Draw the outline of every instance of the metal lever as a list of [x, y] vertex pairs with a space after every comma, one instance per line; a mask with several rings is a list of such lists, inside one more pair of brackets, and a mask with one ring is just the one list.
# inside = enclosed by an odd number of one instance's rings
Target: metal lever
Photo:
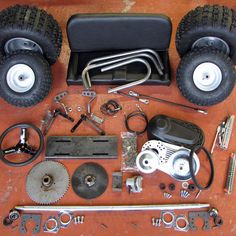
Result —
[[72, 127], [71, 132], [71, 133], [75, 132], [75, 131], [86, 118], [87, 117], [83, 114], [82, 113], [81, 117], [76, 124]]
[[71, 132], [73, 133], [79, 126], [83, 121], [85, 121], [93, 128], [101, 135], [105, 135], [105, 132], [99, 127], [91, 120], [84, 114], [82, 114], [80, 119], [79, 120], [74, 126], [73, 128], [72, 126]]
[[50, 110], [47, 114], [47, 117], [45, 118], [46, 122], [42, 125], [42, 129], [43, 135], [46, 135], [54, 122], [57, 116], [59, 115], [68, 120], [72, 122], [74, 122], [74, 119], [66, 114], [66, 113], [61, 112], [61, 110], [59, 109], [55, 109], [53, 113], [50, 112]]
[[74, 119], [66, 114], [66, 113], [61, 112], [59, 109], [57, 109], [54, 111], [54, 115], [55, 117], [59, 115], [68, 120], [72, 122], [74, 122]]

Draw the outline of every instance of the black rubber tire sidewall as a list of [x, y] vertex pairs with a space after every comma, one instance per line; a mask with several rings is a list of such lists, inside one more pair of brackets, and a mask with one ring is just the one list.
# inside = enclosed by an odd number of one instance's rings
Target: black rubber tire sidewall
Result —
[[[29, 51], [20, 51], [8, 56], [4, 57], [0, 65], [0, 96], [9, 103], [16, 106], [23, 107], [27, 107], [32, 106], [42, 101], [45, 96], [49, 93], [51, 87], [52, 81], [51, 69], [47, 61], [40, 55], [36, 53]], [[25, 64], [29, 66], [33, 71], [35, 75], [35, 82], [33, 86], [29, 91], [22, 93], [18, 93], [12, 90], [8, 85], [6, 80], [6, 76], [10, 68], [17, 64]]]
[[54, 64], [59, 56], [60, 54], [62, 43], [62, 32], [60, 27], [58, 23], [51, 14], [42, 9], [33, 6], [25, 5], [15, 5], [2, 10], [0, 13], [0, 50], [4, 56], [6, 54], [4, 48], [5, 45], [8, 40], [19, 37], [29, 39], [33, 41], [38, 44], [42, 48], [44, 57], [47, 59], [50, 64]]
[[227, 30], [221, 27], [216, 27], [214, 28], [207, 26], [206, 27], [198, 28], [194, 30], [190, 31], [189, 31], [182, 37], [180, 43], [179, 41], [177, 49], [180, 55], [183, 56], [192, 49], [192, 45], [199, 39], [205, 37], [216, 37], [221, 39], [227, 43], [230, 49], [230, 53], [229, 56], [235, 63], [236, 61], [236, 31], [234, 32], [230, 32]]
[[[0, 36], [1, 34], [0, 41], [0, 49], [2, 54], [5, 55], [5, 52], [4, 47], [7, 41], [14, 38], [24, 38], [29, 39], [37, 43], [42, 48], [43, 52], [43, 56], [47, 59], [50, 64], [54, 64], [57, 58], [57, 55], [54, 44], [48, 38], [44, 36], [38, 32], [28, 31], [24, 29], [12, 28], [10, 29], [6, 28], [4, 29], [0, 29]], [[39, 54], [41, 53], [39, 52], [38, 52]]]
[[[192, 45], [199, 39], [203, 37], [216, 37], [221, 39], [227, 43], [230, 49], [229, 57], [236, 63], [236, 11], [228, 7], [219, 5], [203, 5], [205, 6], [200, 6], [190, 11], [183, 17], [178, 25], [176, 33], [176, 38], [175, 40], [176, 44], [176, 48], [180, 56], [182, 57], [188, 52], [192, 49]], [[209, 45], [211, 47], [215, 46]], [[220, 50], [219, 48], [216, 50]]]
[[[191, 102], [198, 105], [207, 106], [213, 105], [221, 102], [227, 98], [233, 90], [235, 83], [236, 74], [234, 66], [230, 58], [221, 52], [214, 49], [206, 48], [204, 49], [196, 49], [190, 52], [183, 57], [178, 67], [177, 72], [177, 78], [176, 76], [178, 86], [183, 95]], [[210, 62], [216, 65], [220, 68], [222, 75], [222, 80], [219, 86], [215, 90], [211, 91], [203, 91], [196, 87], [193, 81], [193, 73], [198, 65], [205, 62]]]

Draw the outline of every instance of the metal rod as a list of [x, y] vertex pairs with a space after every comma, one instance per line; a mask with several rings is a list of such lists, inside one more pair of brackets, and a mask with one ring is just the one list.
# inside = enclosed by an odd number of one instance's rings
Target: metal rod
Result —
[[115, 94], [121, 95], [126, 97], [131, 98], [144, 104], [148, 105], [149, 104], [149, 100], [147, 99], [143, 99], [129, 95], [129, 94], [119, 91], [118, 90]]
[[198, 203], [192, 203], [188, 204], [176, 204], [156, 205], [126, 205], [106, 206], [41, 206], [43, 205], [37, 206], [15, 206], [15, 208], [14, 209], [22, 211], [91, 211], [136, 211], [157, 210], [183, 210], [192, 209], [209, 208], [210, 204], [206, 203], [202, 204]]
[[116, 92], [120, 90], [126, 89], [131, 87], [134, 86], [141, 84], [148, 80], [151, 74], [151, 67], [149, 63], [145, 60], [140, 58], [136, 58], [132, 59], [109, 66], [102, 68], [102, 71], [110, 70], [111, 69], [122, 66], [124, 65], [133, 63], [138, 62], [142, 63], [146, 66], [147, 70], [147, 73], [144, 78], [140, 79], [136, 81], [134, 81], [130, 83], [119, 86], [115, 88], [110, 89], [109, 88], [108, 93], [112, 93]]
[[218, 139], [219, 134], [221, 130], [221, 125], [219, 125], [216, 130], [216, 133], [212, 144], [210, 154], [213, 154], [217, 139]]
[[151, 100], [160, 102], [169, 104], [170, 105], [178, 106], [193, 110], [206, 115], [207, 114], [209, 113], [205, 110], [201, 109], [186, 105], [170, 101], [154, 97], [142, 94], [139, 94], [133, 91], [129, 91], [129, 95], [136, 97], [149, 99]]

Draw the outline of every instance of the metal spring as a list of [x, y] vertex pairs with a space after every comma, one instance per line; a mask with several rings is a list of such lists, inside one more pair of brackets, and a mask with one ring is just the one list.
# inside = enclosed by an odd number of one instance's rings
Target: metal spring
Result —
[[230, 158], [229, 166], [228, 171], [227, 178], [224, 190], [227, 194], [231, 194], [233, 190], [234, 179], [235, 175], [236, 163], [236, 154], [234, 153], [233, 153]]

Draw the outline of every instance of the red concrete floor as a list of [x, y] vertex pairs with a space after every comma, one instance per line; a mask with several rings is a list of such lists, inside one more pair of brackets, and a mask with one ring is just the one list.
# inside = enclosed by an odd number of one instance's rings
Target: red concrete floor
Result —
[[[54, 80], [52, 90], [47, 98], [39, 104], [31, 108], [16, 108], [0, 99], [0, 133], [11, 125], [20, 122], [30, 122], [38, 126], [46, 110], [51, 107], [53, 97], [59, 92], [67, 89], [70, 93], [65, 103], [73, 108], [72, 116], [77, 120], [81, 114], [75, 110], [77, 106], [84, 106], [84, 101], [81, 95], [82, 87], [66, 87], [66, 72], [70, 52], [66, 35], [66, 22], [73, 13], [91, 13], [128, 12], [137, 13], [141, 12], [150, 13], [163, 13], [169, 16], [173, 23], [173, 31], [170, 49], [170, 57], [173, 81], [170, 87], [145, 87], [139, 86], [134, 90], [154, 95], [164, 99], [169, 99], [190, 105], [181, 95], [175, 84], [175, 72], [179, 59], [175, 47], [174, 39], [177, 25], [183, 15], [198, 5], [218, 3], [223, 4], [236, 9], [236, 1], [191, 1], [187, 0], [169, 1], [118, 0], [114, 1], [94, 0], [85, 1], [71, 0], [64, 1], [60, 0], [33, 0], [17, 1], [0, 1], [0, 8], [2, 9], [16, 3], [33, 4], [45, 9], [57, 19], [62, 28], [64, 37], [62, 51], [58, 61], [52, 68]], [[97, 162], [103, 165], [110, 177], [108, 187], [105, 193], [97, 199], [87, 201], [75, 195], [71, 187], [65, 195], [57, 204], [62, 205], [105, 205], [173, 203], [194, 202], [209, 203], [218, 209], [224, 220], [224, 224], [221, 228], [210, 230], [205, 232], [200, 229], [195, 233], [189, 231], [188, 234], [199, 235], [236, 235], [236, 191], [230, 196], [225, 195], [223, 191], [230, 153], [236, 150], [235, 135], [234, 131], [228, 151], [222, 151], [217, 148], [214, 153], [215, 179], [212, 187], [200, 195], [199, 199], [195, 200], [193, 195], [187, 200], [180, 199], [179, 195], [180, 183], [176, 183], [177, 189], [170, 200], [164, 199], [158, 187], [160, 182], [170, 183], [174, 181], [163, 173], [157, 172], [153, 174], [144, 176], [143, 187], [143, 193], [129, 195], [124, 186], [122, 193], [112, 193], [111, 182], [111, 173], [120, 170], [121, 162], [121, 143], [119, 143], [119, 158], [114, 160], [98, 160]], [[151, 217], [160, 215], [158, 211], [145, 212], [105, 212], [77, 213], [85, 215], [85, 224], [76, 226], [72, 224], [66, 229], [62, 229], [57, 235], [112, 235], [116, 236], [123, 235], [147, 236], [156, 234], [167, 235], [182, 235], [182, 233], [162, 227], [154, 228], [151, 224]], [[142, 109], [146, 112], [149, 118], [157, 114], [165, 114], [177, 118], [192, 122], [198, 125], [204, 130], [206, 138], [205, 147], [210, 148], [218, 124], [229, 114], [235, 114], [236, 107], [235, 103], [236, 97], [235, 89], [231, 96], [225, 101], [220, 104], [208, 108], [209, 115], [204, 115], [181, 109], [176, 109], [164, 104], [151, 102], [149, 106], [141, 105]], [[30, 205], [34, 204], [27, 195], [25, 188], [25, 182], [28, 171], [37, 163], [45, 159], [45, 149], [38, 159], [28, 166], [16, 168], [10, 167], [0, 162], [0, 181], [1, 185], [0, 192], [0, 222], [9, 210], [16, 205]], [[124, 115], [136, 109], [136, 102], [125, 98], [119, 98], [120, 103], [123, 107], [123, 111], [113, 118], [107, 118], [103, 126], [107, 134], [118, 135], [125, 130], [123, 119]], [[48, 135], [70, 135], [71, 124], [66, 121], [58, 119]], [[99, 115], [100, 104], [113, 96], [106, 93], [108, 86], [96, 86], [95, 89], [99, 94], [93, 106], [95, 113]], [[7, 228], [0, 225], [0, 235], [19, 235], [18, 226], [19, 222], [15, 222], [12, 226]], [[62, 162], [68, 170], [71, 176], [75, 169], [86, 161], [80, 160], [63, 160]], [[94, 131], [82, 125], [76, 135], [97, 135]], [[207, 163], [204, 162], [200, 178], [202, 182], [207, 176]], [[139, 149], [148, 137], [144, 135], [138, 139]], [[31, 235], [32, 224], [29, 224], [27, 235]], [[43, 214], [43, 223], [49, 214]], [[124, 179], [130, 174], [124, 174]], [[43, 235], [42, 229], [39, 235]], [[201, 220], [198, 225], [201, 226]]]

